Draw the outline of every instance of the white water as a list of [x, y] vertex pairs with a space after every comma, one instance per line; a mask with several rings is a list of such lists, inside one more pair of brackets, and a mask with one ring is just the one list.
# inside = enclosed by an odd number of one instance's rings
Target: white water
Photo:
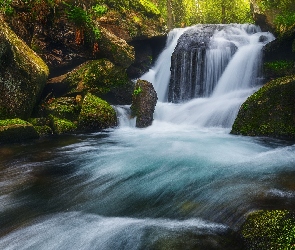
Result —
[[167, 100], [167, 91], [170, 78], [171, 56], [173, 52], [179, 38], [188, 28], [185, 28], [181, 29], [175, 29], [171, 31], [168, 35], [168, 36], [165, 48], [157, 60], [154, 67], [150, 69], [147, 73], [140, 77], [141, 79], [146, 80], [152, 83], [157, 93], [158, 99], [158, 100], [162, 102], [166, 100]]

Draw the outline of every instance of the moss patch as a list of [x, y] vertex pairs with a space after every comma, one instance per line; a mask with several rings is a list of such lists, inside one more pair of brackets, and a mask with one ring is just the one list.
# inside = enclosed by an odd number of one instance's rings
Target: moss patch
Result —
[[51, 126], [53, 130], [54, 134], [58, 134], [58, 135], [62, 134], [75, 132], [77, 129], [77, 125], [74, 123], [70, 121], [65, 119], [61, 119], [53, 116], [50, 116], [51, 120]]
[[274, 210], [272, 211], [258, 211], [253, 213], [249, 215], [246, 221], [242, 227], [242, 234], [245, 241], [246, 241], [247, 249], [257, 249], [261, 250], [278, 249], [295, 249], [295, 216], [289, 212], [284, 210]]
[[85, 97], [83, 103], [81, 112], [79, 118], [79, 128], [89, 131], [95, 131], [107, 128], [116, 126], [117, 124], [117, 119], [115, 110], [105, 101], [99, 98], [94, 95], [89, 93]]
[[231, 131], [232, 134], [237, 134], [253, 136], [268, 136], [273, 137], [295, 139], [295, 75], [286, 77], [279, 78], [268, 83], [247, 99], [240, 109]]
[[79, 113], [81, 109], [80, 105], [77, 102], [75, 97], [61, 97], [59, 98], [53, 98], [46, 102], [43, 106], [44, 109], [47, 116], [52, 115], [58, 118], [65, 119], [72, 121], [73, 121], [77, 120]]

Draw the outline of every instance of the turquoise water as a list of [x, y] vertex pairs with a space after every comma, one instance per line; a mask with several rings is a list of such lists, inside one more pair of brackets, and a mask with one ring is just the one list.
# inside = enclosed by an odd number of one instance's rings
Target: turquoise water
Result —
[[[66, 136], [38, 141], [31, 144], [1, 146], [1, 175], [1, 197], [1, 228], [0, 249], [166, 249], [170, 246], [174, 249], [197, 249], [201, 246], [211, 249], [235, 249], [233, 244], [238, 242], [232, 232], [239, 227], [247, 213], [255, 209], [264, 208], [295, 208], [295, 186], [293, 182], [295, 175], [295, 146], [287, 142], [258, 138], [250, 138], [229, 135], [227, 129], [202, 129], [191, 126], [175, 125], [156, 121], [152, 127], [144, 129], [126, 127], [95, 134]], [[225, 239], [231, 240], [230, 246], [224, 246]]]

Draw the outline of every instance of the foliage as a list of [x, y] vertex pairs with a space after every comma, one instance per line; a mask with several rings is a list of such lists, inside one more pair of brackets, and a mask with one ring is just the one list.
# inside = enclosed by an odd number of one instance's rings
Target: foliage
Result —
[[139, 86], [136, 90], [135, 88], [133, 94], [135, 95], [139, 95], [142, 91], [141, 87]]
[[274, 23], [276, 27], [277, 32], [282, 33], [284, 32], [292, 26], [295, 22], [295, 4], [294, 0], [259, 0], [257, 3], [260, 9], [265, 12], [270, 12], [274, 14], [272, 15], [275, 15]]
[[200, 23], [252, 23], [253, 21], [251, 16], [250, 5], [249, 1], [229, 0], [198, 0], [198, 11], [197, 13]]
[[[89, 35], [90, 38], [92, 33], [93, 34], [95, 40], [99, 40], [101, 36], [101, 32], [99, 28], [95, 24], [93, 20], [93, 15], [88, 11], [78, 6], [68, 4], [64, 2], [65, 6], [67, 7], [66, 12], [68, 17], [79, 29], [76, 35], [76, 42], [79, 43], [81, 42], [80, 39], [83, 40], [83, 37], [84, 33], [84, 29]], [[98, 5], [94, 5], [92, 9], [95, 14], [99, 16], [104, 14], [107, 10], [106, 7]], [[80, 36], [78, 39], [77, 35]], [[81, 32], [82, 34], [79, 33]]]
[[92, 6], [92, 10], [95, 14], [95, 15], [99, 17], [105, 14], [108, 10], [108, 8], [106, 6], [97, 4], [94, 6]]
[[2, 13], [6, 15], [12, 15], [14, 11], [13, 7], [11, 6], [12, 0], [0, 0], [0, 13]]
[[282, 60], [278, 61], [268, 62], [264, 64], [264, 67], [266, 71], [272, 71], [273, 73], [278, 75], [283, 73], [283, 74], [287, 75], [288, 74], [287, 72], [292, 70], [294, 66], [294, 62], [293, 61], [289, 61]]

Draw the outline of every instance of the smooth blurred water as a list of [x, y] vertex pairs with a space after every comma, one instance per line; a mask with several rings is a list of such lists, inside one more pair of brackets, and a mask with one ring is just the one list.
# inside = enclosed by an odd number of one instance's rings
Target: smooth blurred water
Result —
[[145, 129], [134, 128], [135, 121], [128, 118], [128, 106], [116, 107], [120, 120], [120, 127], [99, 133], [61, 136], [43, 139], [29, 143], [0, 146], [0, 249], [78, 249], [121, 250], [144, 249], [243, 249], [242, 242], [236, 232], [249, 211], [264, 208], [280, 208], [295, 209], [295, 144], [291, 142], [261, 138], [253, 138], [229, 135], [230, 128], [239, 106], [256, 88], [249, 85], [239, 88], [233, 87], [231, 91], [223, 92], [219, 95], [196, 99], [180, 104], [158, 102], [153, 125]]

